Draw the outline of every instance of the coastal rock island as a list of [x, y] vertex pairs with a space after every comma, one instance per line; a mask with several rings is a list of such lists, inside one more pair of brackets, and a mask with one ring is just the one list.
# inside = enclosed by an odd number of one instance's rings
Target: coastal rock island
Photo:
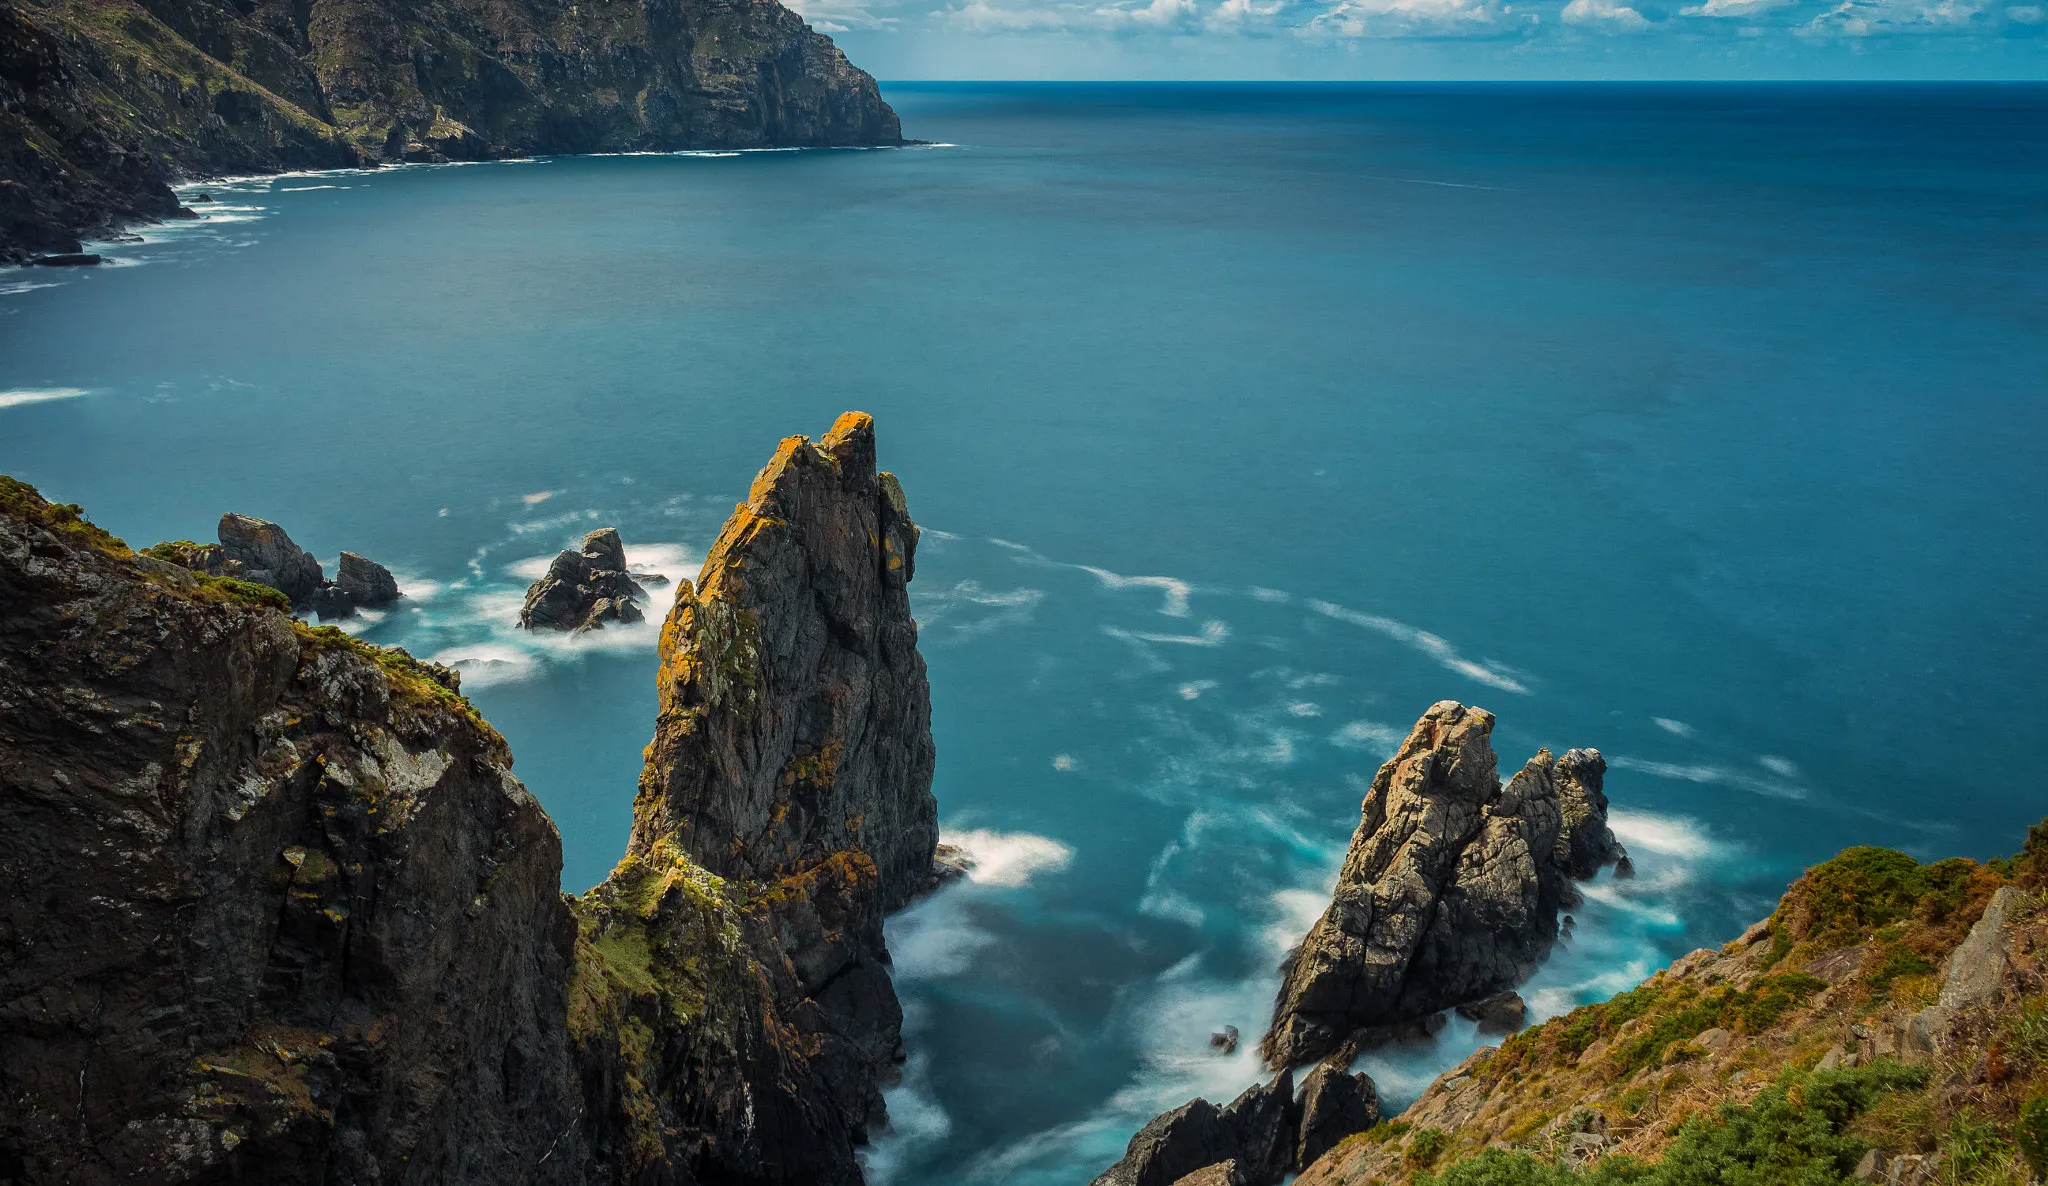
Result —
[[80, 251], [80, 237], [108, 234], [127, 222], [189, 217], [167, 185], [184, 177], [567, 153], [900, 144], [900, 124], [871, 77], [778, 0], [680, 0], [676, 3], [624, 4], [465, 0], [324, 0], [320, 4], [229, 3], [224, 0], [29, 0], [0, 8], [0, 264]]
[[1576, 901], [1571, 879], [1585, 879], [1627, 856], [1607, 826], [1603, 759], [1596, 750], [1573, 749], [1557, 759], [1543, 749], [1502, 786], [1490, 737], [1495, 717], [1484, 710], [1444, 700], [1428, 709], [1371, 784], [1330, 905], [1283, 966], [1283, 984], [1261, 1052], [1272, 1069], [1294, 1066], [1374, 1042], [1394, 1027], [1484, 1000], [1516, 986], [1534, 972], [1558, 938], [1558, 911]]
[[905, 595], [917, 537], [895, 480], [876, 473], [872, 421], [850, 413], [819, 444], [791, 437], [724, 532], [699, 585], [682, 589], [661, 642], [661, 702], [626, 855], [609, 879], [578, 900], [560, 893], [561, 845], [553, 821], [513, 775], [507, 745], [429, 664], [290, 617], [283, 592], [178, 562], [179, 548], [140, 553], [18, 481], [0, 482], [0, 1053], [0, 1170], [23, 1182], [730, 1183], [849, 1186], [862, 1180], [853, 1149], [884, 1116], [879, 1090], [904, 1054], [879, 920], [935, 877], [929, 694]]

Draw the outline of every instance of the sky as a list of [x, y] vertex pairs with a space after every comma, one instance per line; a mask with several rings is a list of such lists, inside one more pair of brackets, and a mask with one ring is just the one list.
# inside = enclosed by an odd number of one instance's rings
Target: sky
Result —
[[881, 79], [1205, 80], [1828, 79], [2048, 79], [2048, 0], [795, 0], [792, 6], [841, 45], [853, 61]]

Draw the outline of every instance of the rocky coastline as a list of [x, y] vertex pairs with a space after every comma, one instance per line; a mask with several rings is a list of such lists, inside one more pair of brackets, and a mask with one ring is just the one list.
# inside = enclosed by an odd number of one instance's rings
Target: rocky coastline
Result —
[[0, 485], [0, 1071], [0, 1177], [25, 1182], [729, 1183], [850, 1186], [862, 1180], [854, 1150], [885, 1117], [880, 1091], [905, 1056], [880, 919], [938, 880], [928, 689], [906, 594], [917, 536], [898, 483], [876, 471], [872, 421], [850, 412], [820, 442], [787, 439], [723, 534], [698, 586], [681, 585], [661, 642], [661, 699], [627, 853], [608, 880], [579, 899], [562, 895], [556, 826], [512, 774], [509, 749], [434, 666], [290, 616], [293, 595], [318, 591], [318, 569], [273, 525], [231, 516], [225, 528], [248, 546], [172, 544], [138, 552], [18, 481]]
[[170, 189], [184, 179], [415, 162], [474, 161], [544, 154], [811, 146], [889, 146], [903, 143], [898, 119], [869, 75], [778, 0], [686, 0], [675, 4], [616, 6], [470, 0], [335, 0], [313, 5], [213, 0], [29, 0], [0, 7], [0, 265], [50, 260], [91, 263], [82, 240], [109, 238], [132, 224], [196, 217]]

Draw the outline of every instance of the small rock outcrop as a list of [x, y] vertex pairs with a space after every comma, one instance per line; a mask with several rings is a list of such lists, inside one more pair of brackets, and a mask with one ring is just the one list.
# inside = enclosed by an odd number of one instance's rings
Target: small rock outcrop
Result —
[[222, 515], [217, 528], [221, 551], [220, 575], [226, 575], [275, 588], [286, 595], [294, 605], [309, 605], [315, 591], [324, 584], [324, 571], [315, 559], [291, 540], [283, 528], [271, 522], [230, 512]]
[[1527, 1004], [1517, 992], [1507, 991], [1477, 1001], [1459, 1005], [1456, 1010], [1462, 1017], [1477, 1023], [1478, 1033], [1489, 1035], [1502, 1035], [1516, 1032], [1525, 1026], [1527, 1018]]
[[400, 598], [401, 594], [395, 579], [388, 569], [374, 561], [353, 552], [344, 550], [340, 554], [337, 574], [334, 584], [349, 597], [355, 607], [378, 608], [391, 604]]
[[1532, 973], [1557, 939], [1559, 907], [1577, 900], [1569, 879], [1588, 875], [1625, 854], [1608, 829], [1601, 781], [1606, 765], [1596, 750], [1572, 750], [1559, 759], [1542, 750], [1503, 787], [1490, 741], [1493, 714], [1447, 700], [1428, 709], [1369, 789], [1330, 907], [1286, 961], [1272, 1025], [1260, 1049], [1275, 1070], [1323, 1058], [1370, 1031], [1407, 1023], [1508, 990]]
[[638, 603], [648, 595], [628, 573], [622, 540], [616, 528], [605, 528], [587, 533], [578, 551], [562, 550], [550, 565], [546, 574], [530, 586], [518, 620], [523, 628], [580, 631], [601, 629], [606, 622], [637, 623], [645, 616]]
[[1379, 1112], [1376, 1088], [1369, 1076], [1322, 1065], [1309, 1074], [1297, 1095], [1291, 1072], [1285, 1071], [1270, 1082], [1252, 1086], [1223, 1108], [1201, 1098], [1152, 1120], [1131, 1139], [1123, 1159], [1095, 1179], [1091, 1186], [1178, 1186], [1189, 1179], [1238, 1186], [1267, 1186], [1308, 1165], [1343, 1138], [1377, 1124]]
[[188, 541], [162, 542], [147, 550], [149, 555], [207, 575], [228, 577], [266, 586], [284, 593], [294, 607], [310, 611], [323, 621], [351, 618], [359, 607], [375, 608], [390, 604], [401, 596], [392, 574], [381, 565], [353, 552], [342, 551], [337, 581], [326, 580], [322, 567], [277, 524], [232, 512], [223, 515], [218, 525], [218, 545], [201, 545]]

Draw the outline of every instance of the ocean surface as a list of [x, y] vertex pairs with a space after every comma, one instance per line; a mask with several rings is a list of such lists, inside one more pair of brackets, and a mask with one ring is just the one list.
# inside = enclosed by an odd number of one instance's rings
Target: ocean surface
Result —
[[[1323, 906], [1370, 775], [1429, 703], [1451, 697], [1491, 708], [1506, 770], [1541, 746], [1602, 749], [1619, 831], [1642, 876], [1592, 885], [1576, 934], [1526, 991], [1544, 1014], [1607, 995], [1762, 915], [1801, 867], [1854, 842], [1981, 857], [2011, 850], [2048, 807], [2048, 87], [1944, 87], [888, 86], [918, 149], [567, 158], [205, 183], [204, 220], [151, 230], [96, 273], [0, 272], [0, 466], [134, 542], [208, 537], [225, 509], [275, 519], [328, 563], [345, 547], [393, 566], [409, 596], [353, 629], [453, 664], [563, 831], [569, 890], [598, 881], [621, 852], [654, 707], [655, 626], [537, 639], [513, 628], [523, 586], [588, 528], [618, 525], [642, 565], [687, 578], [778, 439], [864, 408], [925, 532], [913, 594], [933, 684], [943, 825], [982, 861], [974, 877], [890, 924], [913, 1056], [868, 1164], [877, 1183], [1077, 1185], [1114, 1159], [1137, 1123], [1200, 1092], [1220, 1101], [1255, 1080], [1252, 1051], [1213, 1053], [1212, 1030], [1262, 1031], [1282, 954]], [[1364, 1063], [1398, 1104], [1476, 1042], [1457, 1025], [1432, 1045], [1380, 1053]]]

